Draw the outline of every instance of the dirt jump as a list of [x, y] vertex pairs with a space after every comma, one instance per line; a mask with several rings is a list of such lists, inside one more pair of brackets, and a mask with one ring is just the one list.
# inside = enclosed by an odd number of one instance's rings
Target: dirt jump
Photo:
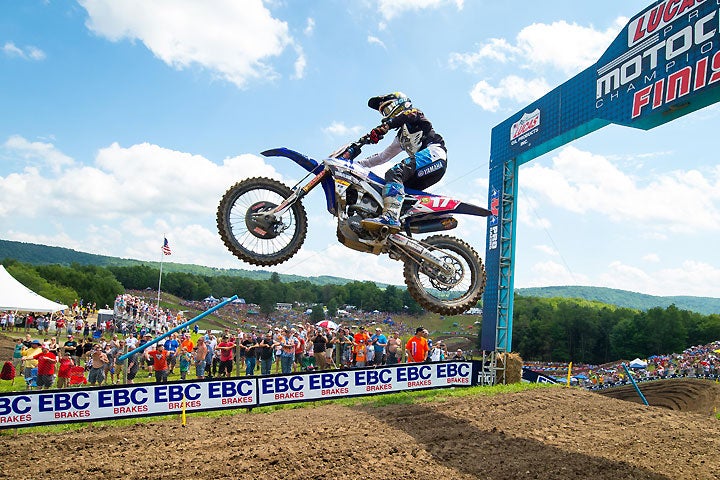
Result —
[[0, 478], [55, 478], [82, 477], [144, 479], [196, 478], [283, 479], [496, 479], [716, 479], [720, 470], [720, 422], [712, 414], [720, 389], [713, 381], [678, 380], [640, 384], [653, 407], [636, 403], [627, 389], [596, 393], [574, 388], [550, 388], [489, 397], [476, 395], [408, 405], [374, 406], [322, 405], [264, 413], [241, 413], [218, 417], [191, 414], [184, 428], [178, 419], [161, 419], [124, 427], [90, 426], [67, 432], [36, 435], [29, 429], [16, 435], [6, 430], [0, 438], [4, 454], [0, 458]]

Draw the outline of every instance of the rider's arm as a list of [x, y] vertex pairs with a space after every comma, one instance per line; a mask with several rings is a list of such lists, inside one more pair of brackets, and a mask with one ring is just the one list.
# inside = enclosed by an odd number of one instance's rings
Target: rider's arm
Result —
[[397, 155], [402, 151], [402, 147], [397, 137], [395, 137], [390, 145], [383, 151], [372, 155], [364, 159], [361, 159], [355, 162], [362, 166], [370, 168], [387, 162]]

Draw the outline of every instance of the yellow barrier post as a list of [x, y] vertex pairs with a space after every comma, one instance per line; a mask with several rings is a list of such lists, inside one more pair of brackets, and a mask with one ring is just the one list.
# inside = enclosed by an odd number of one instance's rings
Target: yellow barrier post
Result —
[[566, 386], [569, 387], [570, 385], [571, 378], [572, 374], [572, 362], [570, 362], [568, 366], [567, 381]]
[[181, 400], [182, 410], [181, 417], [182, 427], [186, 427], [186, 400], [184, 395], [183, 393], [182, 402]]

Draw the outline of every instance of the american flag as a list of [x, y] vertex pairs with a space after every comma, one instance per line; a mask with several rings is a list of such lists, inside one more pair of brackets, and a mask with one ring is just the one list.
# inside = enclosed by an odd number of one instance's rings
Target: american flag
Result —
[[171, 255], [171, 250], [169, 246], [169, 243], [167, 239], [168, 238], [164, 238], [164, 242], [162, 247], [162, 251], [164, 255]]

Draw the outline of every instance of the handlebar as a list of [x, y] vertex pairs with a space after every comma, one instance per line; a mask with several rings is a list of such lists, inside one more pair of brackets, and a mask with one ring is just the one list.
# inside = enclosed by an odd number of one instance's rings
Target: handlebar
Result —
[[[360, 155], [362, 147], [369, 144], [373, 143], [370, 138], [370, 134], [366, 134], [347, 146], [344, 151], [340, 156], [344, 157], [351, 161]], [[347, 157], [344, 155], [348, 155]]]
[[348, 145], [342, 155], [343, 156], [347, 155], [347, 159], [351, 161], [360, 155], [363, 146], [371, 143], [369, 133], [360, 138], [356, 141]]

